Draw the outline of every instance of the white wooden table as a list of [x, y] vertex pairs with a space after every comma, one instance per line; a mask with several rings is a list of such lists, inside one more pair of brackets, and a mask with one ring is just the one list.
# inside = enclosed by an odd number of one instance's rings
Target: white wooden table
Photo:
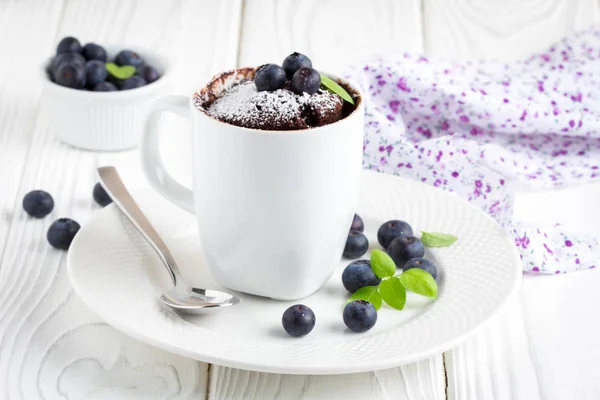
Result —
[[[220, 1], [164, 0], [143, 1], [123, 0], [0, 0], [0, 399], [187, 399], [191, 398], [230, 399], [444, 399], [600, 399], [600, 325], [597, 308], [600, 304], [600, 273], [596, 271], [552, 277], [525, 277], [520, 295], [472, 339], [453, 350], [415, 364], [369, 373], [332, 376], [299, 376], [268, 374], [232, 369], [191, 360], [155, 349], [125, 336], [99, 320], [73, 293], [65, 271], [66, 253], [51, 249], [44, 238], [48, 226], [55, 217], [70, 216], [83, 224], [98, 209], [91, 196], [96, 166], [110, 164], [118, 166], [130, 187], [145, 187], [135, 151], [106, 154], [78, 151], [54, 140], [38, 113], [41, 86], [37, 70], [41, 60], [52, 53], [58, 40], [67, 33], [88, 41], [136, 44], [156, 48], [180, 62], [178, 92], [190, 93], [216, 72], [239, 65], [279, 62], [295, 49], [309, 55], [317, 67], [334, 72], [375, 52], [423, 51], [436, 58], [494, 57], [514, 60], [572, 31], [600, 21], [600, 6], [598, 0], [368, 0], [289, 1], [263, 0], [224, 0]], [[600, 234], [600, 184], [554, 192], [521, 194], [516, 211], [530, 221], [568, 220], [585, 231]], [[39, 188], [49, 191], [56, 200], [55, 212], [44, 220], [29, 220], [20, 206], [24, 193]], [[186, 134], [175, 132], [165, 143], [165, 151], [174, 159], [191, 156], [182, 145]], [[173, 168], [185, 182], [190, 174], [174, 163]], [[186, 129], [179, 122], [171, 121], [174, 130]]]

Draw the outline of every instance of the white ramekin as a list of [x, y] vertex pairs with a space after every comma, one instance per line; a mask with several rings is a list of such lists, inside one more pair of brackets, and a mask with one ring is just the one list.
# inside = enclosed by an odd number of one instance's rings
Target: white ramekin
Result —
[[157, 99], [173, 91], [172, 67], [167, 59], [153, 51], [133, 46], [106, 46], [110, 58], [122, 49], [130, 49], [136, 51], [150, 65], [156, 68], [162, 76], [158, 80], [146, 86], [131, 90], [111, 92], [94, 92], [63, 87], [53, 82], [47, 77], [45, 69], [51, 59], [47, 60], [40, 68], [43, 79], [43, 90], [41, 98], [41, 109], [51, 131], [60, 140], [70, 145], [88, 150], [111, 151], [130, 149], [138, 146], [147, 113], [151, 104]]

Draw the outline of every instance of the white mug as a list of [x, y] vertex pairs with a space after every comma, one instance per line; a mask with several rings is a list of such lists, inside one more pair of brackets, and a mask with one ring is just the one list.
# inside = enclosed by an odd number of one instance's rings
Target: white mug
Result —
[[[184, 96], [169, 96], [158, 100], [153, 106], [148, 117], [141, 150], [144, 170], [152, 186], [168, 200], [196, 215], [202, 245], [209, 269], [219, 283], [233, 290], [280, 300], [292, 300], [307, 296], [319, 289], [330, 277], [339, 263], [358, 201], [362, 158], [364, 105], [359, 94], [355, 111], [339, 121], [325, 126], [293, 131], [273, 131], [250, 129], [232, 125], [213, 118], [195, 105], [195, 99], [218, 96], [231, 83], [253, 75], [255, 69], [239, 69], [219, 75], [190, 99]], [[193, 191], [181, 185], [167, 173], [160, 156], [158, 120], [164, 111], [173, 112], [190, 120], [194, 154]], [[352, 90], [359, 93], [355, 86], [344, 82]]]

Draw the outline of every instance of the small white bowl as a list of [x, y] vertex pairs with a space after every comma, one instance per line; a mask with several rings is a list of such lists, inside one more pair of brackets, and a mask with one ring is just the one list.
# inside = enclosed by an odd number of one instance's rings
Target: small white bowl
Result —
[[156, 68], [161, 76], [157, 81], [137, 89], [111, 92], [96, 92], [66, 88], [51, 81], [47, 76], [45, 69], [52, 59], [51, 57], [42, 65], [43, 89], [41, 100], [41, 109], [53, 134], [62, 141], [70, 145], [88, 150], [111, 151], [130, 149], [138, 146], [147, 113], [151, 104], [159, 98], [172, 92], [172, 68], [167, 58], [153, 51], [133, 46], [106, 46], [110, 59], [121, 49], [130, 49], [137, 52], [150, 65]]

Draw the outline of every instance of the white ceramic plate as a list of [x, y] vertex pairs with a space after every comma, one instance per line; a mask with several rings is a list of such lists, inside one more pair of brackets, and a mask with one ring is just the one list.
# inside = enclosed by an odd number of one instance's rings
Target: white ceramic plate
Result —
[[[344, 260], [329, 282], [318, 292], [300, 301], [314, 309], [317, 321], [314, 330], [303, 338], [290, 338], [281, 327], [281, 315], [288, 306], [299, 302], [282, 302], [241, 294], [242, 303], [229, 309], [203, 316], [182, 316], [163, 306], [157, 299], [170, 285], [168, 275], [150, 248], [112, 204], [102, 210], [81, 229], [69, 250], [68, 271], [75, 291], [88, 306], [115, 328], [154, 346], [195, 359], [232, 367], [276, 373], [307, 374], [333, 374], [359, 372], [392, 367], [422, 359], [450, 349], [494, 315], [518, 287], [521, 275], [520, 259], [508, 236], [490, 217], [457, 197], [426, 185], [379, 173], [365, 172], [362, 177], [362, 189], [359, 207], [372, 248], [377, 248], [376, 231], [383, 222], [390, 219], [405, 219], [416, 230], [449, 232], [458, 236], [460, 240], [450, 247], [429, 250], [427, 254], [438, 266], [439, 297], [434, 301], [409, 293], [405, 309], [399, 312], [384, 305], [379, 312], [377, 325], [367, 333], [358, 334], [348, 330], [342, 322], [342, 310], [347, 298], [340, 276], [348, 261]], [[134, 196], [172, 250], [184, 273], [195, 286], [221, 289], [206, 270], [194, 217], [170, 204], [151, 191]], [[261, 260], [247, 260], [249, 269]]]

